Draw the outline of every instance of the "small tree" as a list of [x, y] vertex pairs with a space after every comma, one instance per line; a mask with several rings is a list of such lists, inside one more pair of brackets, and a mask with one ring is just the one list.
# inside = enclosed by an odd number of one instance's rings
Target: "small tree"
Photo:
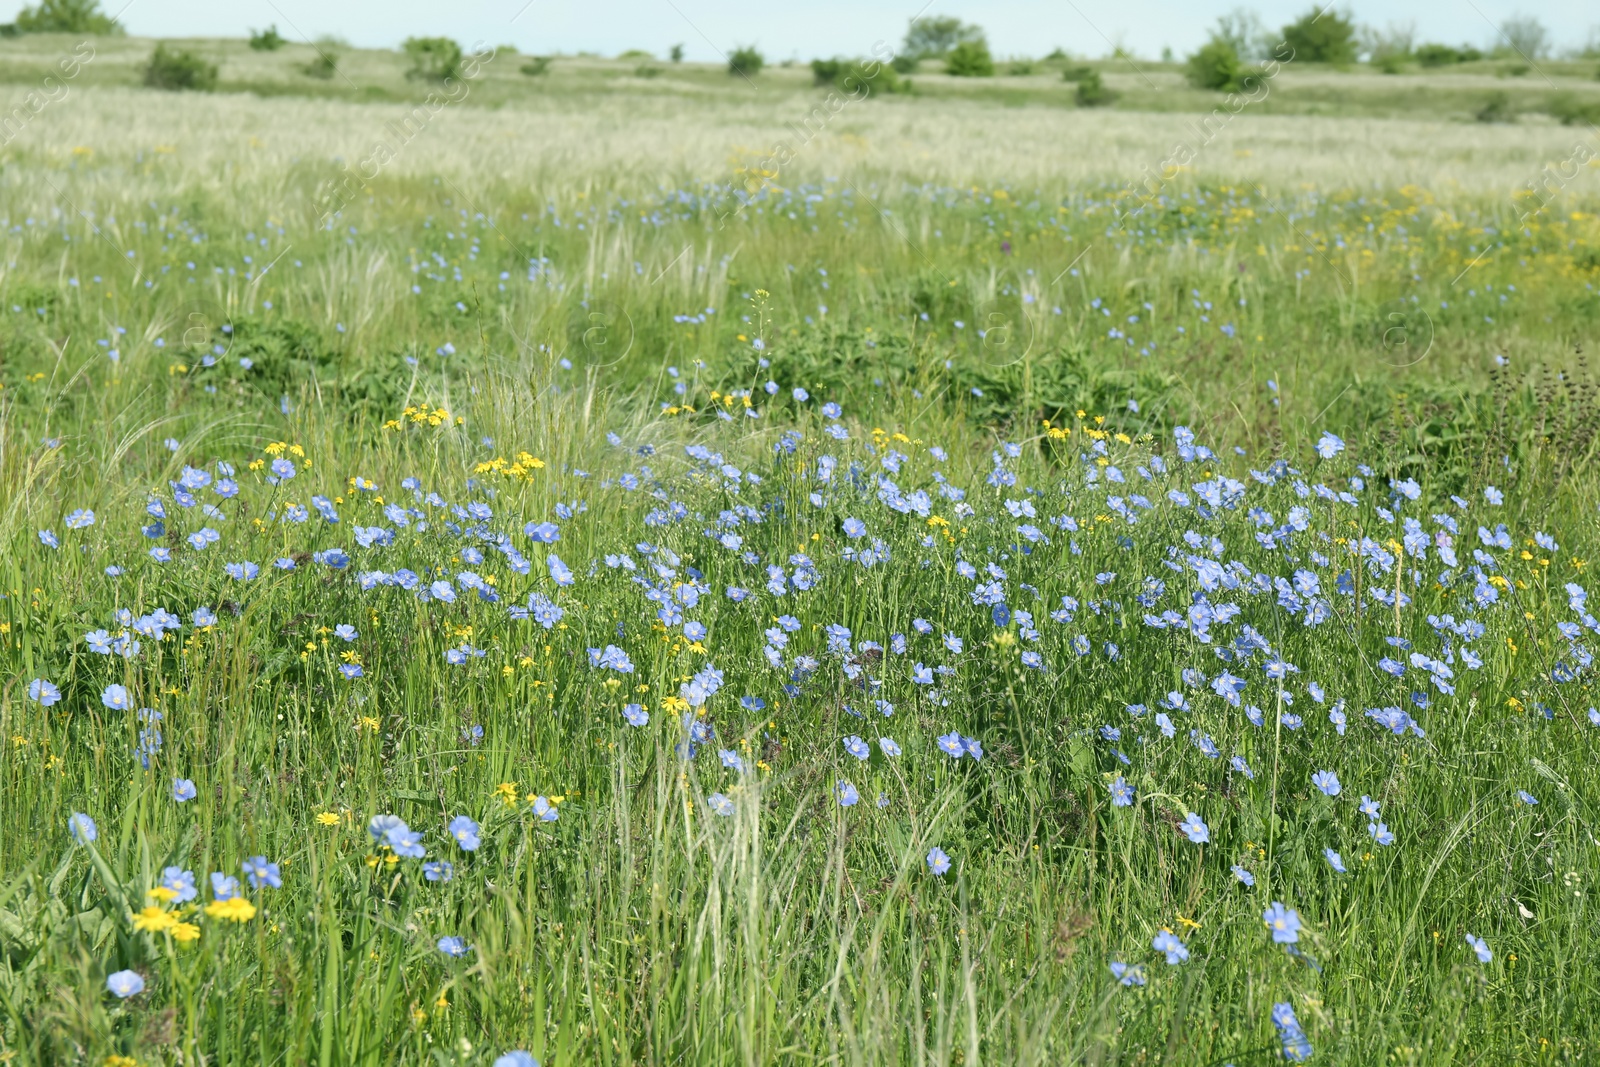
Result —
[[159, 89], [209, 91], [215, 88], [218, 78], [218, 67], [190, 51], [169, 50], [164, 43], [157, 45], [148, 62], [144, 72], [144, 81], [146, 85]]
[[519, 68], [524, 75], [533, 76], [542, 76], [549, 72], [553, 57], [543, 56], [534, 56]]
[[728, 61], [728, 70], [730, 75], [748, 77], [757, 74], [765, 64], [765, 59], [761, 52], [754, 46], [744, 46], [735, 49], [730, 55]]
[[980, 40], [961, 41], [951, 50], [946, 58], [946, 72], [952, 76], [963, 77], [988, 77], [993, 75], [995, 69], [993, 60], [986, 42]]
[[342, 49], [341, 43], [332, 37], [322, 37], [312, 45], [317, 55], [301, 69], [306, 75], [323, 80], [330, 80], [337, 71]]
[[1209, 42], [1187, 59], [1185, 71], [1187, 80], [1197, 88], [1211, 90], [1230, 91], [1238, 87], [1245, 71], [1237, 53], [1231, 43], [1219, 37], [1213, 37]]
[[403, 42], [402, 48], [413, 64], [406, 77], [426, 80], [439, 81], [458, 77], [463, 57], [462, 49], [458, 43], [448, 37], [410, 37]]
[[1236, 8], [1231, 12], [1219, 18], [1212, 36], [1230, 44], [1241, 61], [1265, 60], [1275, 44], [1258, 15], [1251, 9]]
[[962, 43], [984, 41], [983, 29], [975, 24], [965, 24], [955, 17], [915, 18], [909, 25], [902, 53], [914, 59], [944, 57]]
[[1499, 29], [1501, 46], [1495, 50], [1500, 53], [1515, 55], [1530, 61], [1541, 58], [1549, 49], [1549, 37], [1546, 29], [1534, 16], [1515, 16], [1504, 21]]
[[1114, 102], [1118, 94], [1104, 86], [1100, 73], [1096, 71], [1090, 71], [1088, 76], [1078, 81], [1075, 93], [1075, 101], [1078, 107], [1097, 107], [1108, 106]]
[[685, 46], [680, 43], [672, 46], [669, 54], [671, 62], [676, 63], [681, 63], [685, 55]]
[[286, 42], [277, 32], [275, 24], [262, 31], [251, 30], [249, 43], [251, 50], [262, 51], [275, 51], [283, 47]]
[[100, 11], [99, 0], [41, 0], [37, 4], [23, 9], [18, 15], [14, 25], [18, 33], [72, 33], [98, 35], [123, 35], [124, 29], [116, 20]]
[[1283, 28], [1283, 39], [1293, 50], [1293, 57], [1296, 62], [1351, 64], [1356, 58], [1354, 23], [1335, 12], [1313, 9], [1296, 21]]

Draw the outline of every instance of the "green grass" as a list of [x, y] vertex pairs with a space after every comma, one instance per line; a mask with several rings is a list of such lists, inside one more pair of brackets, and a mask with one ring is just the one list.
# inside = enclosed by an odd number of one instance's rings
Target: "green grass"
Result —
[[[1467, 186], [1302, 181], [1304, 160], [1244, 124], [1202, 164], [1260, 150], [1266, 181], [1184, 174], [1137, 216], [1128, 175], [1025, 177], [1014, 145], [990, 180], [914, 179], [921, 151], [969, 162], [1009, 133], [1008, 98], [916, 96], [848, 120], [880, 143], [907, 116], [959, 116], [942, 145], [902, 135], [897, 159], [863, 155], [837, 130], [776, 183], [756, 175], [775, 120], [710, 97], [681, 121], [700, 142], [670, 167], [619, 163], [573, 131], [546, 142], [553, 159], [491, 154], [487, 109], [439, 119], [325, 225], [319, 198], [398, 113], [353, 93], [416, 94], [395, 70], [303, 87], [241, 44], [223, 59], [222, 86], [271, 85], [329, 100], [183, 100], [99, 84], [40, 113], [0, 173], [0, 484], [4, 484], [0, 728], [0, 1044], [16, 1063], [485, 1063], [516, 1047], [558, 1066], [577, 1063], [1260, 1064], [1280, 1059], [1269, 1011], [1292, 1003], [1322, 1064], [1586, 1062], [1594, 1057], [1596, 835], [1592, 680], [1556, 629], [1595, 555], [1595, 373], [1583, 352], [1600, 314], [1595, 193], [1578, 179], [1543, 213]], [[1205, 643], [1142, 618], [1192, 603], [1191, 528], [1255, 573], [1316, 572], [1333, 615], [1313, 628], [1269, 592], [1211, 591], [1243, 612]], [[1456, 515], [1458, 567], [1437, 556], [1352, 565], [1352, 546], [1404, 536], [1378, 512], [1409, 477], [1422, 495], [1403, 516]], [[1539, 168], [1506, 135], [1437, 127], [1413, 147], [1462, 170]], [[192, 945], [132, 925], [168, 864], [198, 874]], [[259, 855], [281, 866], [282, 888], [245, 889], [260, 913], [238, 924], [208, 913], [207, 876]], [[585, 85], [559, 61], [545, 78], [600, 136], [620, 65], [587, 60]], [[118, 610], [175, 612], [185, 625], [126, 659], [91, 650]], [[407, 567], [427, 583], [467, 570], [493, 578], [494, 604], [459, 586], [451, 604], [357, 582], [359, 572]], [[1450, 639], [1454, 694], [1379, 661], [1447, 655], [1429, 614], [1481, 620], [1483, 636]], [[367, 835], [369, 818], [399, 815], [455, 873], [439, 883]], [[699, 718], [717, 731], [690, 760], [675, 696], [710, 661], [726, 675]], [[975, 603], [960, 561], [1002, 567], [1008, 606], [1032, 612], [1039, 639]], [[1262, 664], [1217, 658], [1247, 622], [1295, 667], [1282, 704]], [[698, 647], [630, 578], [706, 587], [682, 617], [709, 629]], [[1245, 505], [1205, 517], [1165, 496], [1219, 476], [1241, 479]], [[178, 506], [171, 482], [230, 463], [238, 496], [200, 492], [225, 518]], [[1495, 604], [1475, 603], [1476, 527], [1504, 524]], [[162, 714], [160, 750], [142, 767], [137, 714], [102, 704], [112, 683]], [[302, 155], [243, 131], [277, 109], [323, 139]], [[1259, 916], [1276, 899], [1299, 911], [1305, 962], [1272, 943]], [[1243, 676], [1264, 728], [1182, 671]], [[815, 560], [815, 586], [771, 596], [764, 566]], [[878, 495], [878, 476], [929, 493], [929, 517], [891, 510]], [[565, 610], [551, 629], [507, 613], [537, 591]], [[908, 653], [828, 653], [827, 625]], [[1405, 706], [1427, 735], [1396, 736], [1363, 713]], [[483, 823], [481, 848], [463, 852], [444, 831], [458, 813]], [[1170, 969], [1150, 943], [1162, 927], [1179, 933], [1192, 956]], [[1374, 845], [1356, 803], [1375, 798], [1397, 843]], [[783, 613], [800, 622], [775, 670], [762, 649]], [[982, 742], [984, 759], [949, 759], [936, 740], [953, 730]], [[1186, 466], [1173, 441], [1189, 426], [1219, 457]], [[1308, 527], [1277, 549], [1257, 541], [1304, 505]], [[1346, 489], [1361, 477], [1355, 505], [1299, 495], [1295, 481]], [[1170, 741], [1152, 723], [1172, 690], [1188, 695]], [[954, 666], [937, 697], [911, 679], [914, 664]], [[591, 668], [588, 648], [626, 650], [631, 674]], [[285, 518], [325, 494], [342, 521]], [[73, 811], [99, 824], [92, 850], [68, 837]], [[125, 968], [148, 984], [122, 1001], [104, 983]], [[446, 523], [507, 533], [518, 558]], [[1109, 962], [1142, 965], [1146, 987], [1119, 987]], [[1005, 441], [1015, 488], [985, 483]], [[393, 546], [361, 547], [355, 527], [393, 529]], [[1211, 828], [1204, 847], [1176, 830], [1191, 811]], [[867, 567], [842, 555], [878, 540], [889, 555]], [[61, 688], [50, 708], [28, 698], [35, 677]], [[151, 495], [165, 502], [165, 529], [145, 537]], [[562, 588], [545, 568], [553, 550], [577, 575]], [[1336, 459], [1312, 451], [1326, 431], [1350, 443]], [[1339, 773], [1337, 799], [1311, 788], [1317, 769]], [[534, 544], [523, 525], [549, 520], [561, 540]], [[1110, 803], [1116, 775], [1138, 791], [1131, 808]], [[1148, 496], [1131, 525], [1110, 501]], [[434, 947], [442, 935], [472, 944], [460, 960]], [[269, 483], [273, 458], [294, 461], [292, 481]], [[198, 797], [175, 804], [172, 778], [193, 779]], [[940, 878], [924, 862], [934, 845], [954, 862]], [[557, 798], [555, 822], [535, 817], [532, 797]], [[828, 489], [816, 477], [823, 454], [841, 461]], [[872, 747], [861, 763], [840, 742], [857, 733]], [[788, 692], [798, 654], [820, 664]], [[1019, 522], [1050, 536], [1021, 552]], [[798, 87], [763, 104], [785, 116]], [[1351, 566], [1360, 596], [1334, 590]]]

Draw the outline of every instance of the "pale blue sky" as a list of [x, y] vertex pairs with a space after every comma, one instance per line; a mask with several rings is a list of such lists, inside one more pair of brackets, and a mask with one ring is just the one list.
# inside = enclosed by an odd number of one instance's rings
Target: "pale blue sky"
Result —
[[[737, 44], [754, 43], [772, 59], [867, 53], [878, 39], [897, 44], [925, 0], [820, 0], [804, 3], [740, 0], [286, 0], [102, 0], [134, 34], [156, 36], [243, 36], [249, 28], [274, 24], [290, 39], [334, 33], [362, 46], [393, 46], [409, 35], [447, 34], [463, 42], [511, 43], [528, 52], [591, 51], [610, 55], [632, 47], [659, 53], [682, 41], [691, 59], [714, 60]], [[932, 0], [925, 13], [954, 15], [983, 25], [997, 55], [1042, 55], [1058, 45], [1076, 54], [1099, 56], [1115, 41], [1152, 58], [1167, 44], [1180, 54], [1200, 43], [1217, 16], [1237, 5], [1230, 0], [1200, 4], [1172, 0]], [[1414, 22], [1419, 40], [1487, 45], [1501, 20], [1516, 13], [1535, 14], [1549, 30], [1558, 49], [1580, 45], [1600, 26], [1600, 8], [1591, 0], [1349, 0], [1340, 7], [1362, 23]], [[1264, 0], [1250, 5], [1274, 28], [1311, 7], [1310, 0]], [[0, 21], [13, 16], [22, 0], [0, 0]]]

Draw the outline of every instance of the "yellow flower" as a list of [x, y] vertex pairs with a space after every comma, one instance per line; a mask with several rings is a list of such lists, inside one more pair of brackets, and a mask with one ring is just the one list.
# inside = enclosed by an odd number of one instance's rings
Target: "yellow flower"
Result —
[[114, 1054], [109, 1054], [104, 1062], [104, 1067], [140, 1067], [139, 1062], [135, 1059], [131, 1057]]
[[133, 925], [136, 930], [154, 933], [160, 933], [168, 931], [177, 924], [177, 919], [170, 913], [158, 906], [152, 905], [144, 908], [133, 917]]
[[175, 891], [163, 885], [158, 885], [148, 891], [146, 896], [161, 903], [167, 903], [174, 899], [178, 895]]
[[316, 815], [316, 821], [323, 826], [333, 826], [337, 825], [339, 821], [339, 817], [336, 813], [330, 812], [323, 812]]
[[189, 922], [180, 922], [174, 926], [170, 932], [173, 939], [181, 943], [188, 944], [198, 939], [201, 932], [197, 925]]
[[242, 896], [235, 896], [225, 900], [215, 901], [205, 907], [205, 913], [212, 918], [240, 923], [247, 922], [256, 915], [257, 910], [254, 904]]

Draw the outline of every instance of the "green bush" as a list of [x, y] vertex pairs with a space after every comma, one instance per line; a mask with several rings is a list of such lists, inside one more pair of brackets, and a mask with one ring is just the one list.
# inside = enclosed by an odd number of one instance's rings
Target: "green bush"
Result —
[[1509, 95], [1503, 92], [1496, 92], [1489, 97], [1484, 106], [1475, 113], [1476, 121], [1484, 123], [1507, 123], [1515, 121], [1516, 113]]
[[642, 78], [653, 78], [659, 76], [662, 71], [660, 67], [648, 62], [642, 63], [635, 67], [633, 72], [635, 76]]
[[1544, 110], [1565, 125], [1600, 125], [1600, 101], [1589, 101], [1581, 100], [1571, 93], [1561, 93], [1549, 100]]
[[1356, 57], [1354, 24], [1335, 12], [1312, 9], [1298, 20], [1284, 27], [1282, 33], [1283, 39], [1293, 50], [1294, 62], [1345, 64], [1353, 63]]
[[275, 24], [262, 31], [250, 30], [249, 46], [252, 50], [261, 51], [276, 51], [288, 42], [277, 32]]
[[848, 95], [859, 98], [877, 95], [910, 92], [910, 80], [902, 79], [892, 67], [865, 60], [853, 61], [835, 58], [814, 60], [810, 65], [813, 73], [814, 84], [818, 86], [837, 86]]
[[403, 42], [402, 49], [411, 61], [411, 68], [407, 74], [408, 78], [436, 81], [442, 81], [459, 77], [463, 54], [460, 44], [447, 37], [410, 37]]
[[992, 77], [995, 69], [993, 60], [986, 42], [979, 40], [967, 40], [958, 44], [951, 50], [946, 58], [946, 73], [958, 77]]
[[534, 56], [519, 68], [522, 74], [530, 76], [541, 76], [547, 74], [553, 61], [553, 57], [545, 56]]
[[1068, 82], [1080, 82], [1094, 75], [1095, 71], [1091, 67], [1081, 65], [1064, 68], [1061, 73], [1062, 80]]
[[903, 48], [904, 54], [913, 59], [946, 57], [963, 43], [981, 43], [985, 40], [982, 28], [974, 24], [965, 24], [955, 17], [916, 18], [909, 25]]
[[735, 49], [730, 55], [728, 61], [728, 71], [731, 76], [752, 76], [760, 72], [765, 64], [765, 59], [761, 52], [753, 46], [743, 46]]
[[1091, 71], [1088, 77], [1079, 80], [1075, 92], [1075, 100], [1078, 107], [1095, 107], [1108, 106], [1114, 102], [1118, 94], [1104, 86], [1101, 76], [1098, 72]]
[[844, 60], [835, 59], [816, 59], [811, 62], [810, 66], [812, 70], [814, 84], [819, 86], [836, 84], [845, 67]]
[[168, 90], [212, 91], [218, 82], [218, 67], [192, 52], [185, 50], [169, 50], [163, 42], [157, 45], [144, 70], [144, 83], [151, 87]]
[[1397, 74], [1402, 72], [1406, 66], [1407, 56], [1392, 52], [1373, 57], [1373, 65], [1376, 69], [1385, 74]]
[[1413, 55], [1417, 62], [1425, 68], [1435, 68], [1464, 62], [1463, 51], [1444, 44], [1430, 43], [1416, 47]]
[[117, 21], [101, 12], [98, 0], [41, 0], [38, 4], [22, 9], [14, 23], [17, 33], [71, 33], [101, 35], [123, 35], [124, 29]]
[[313, 44], [317, 55], [301, 69], [306, 75], [323, 80], [330, 80], [337, 71], [342, 49], [333, 38], [323, 37]]
[[1237, 88], [1246, 72], [1232, 43], [1215, 37], [1187, 59], [1185, 71], [1187, 80], [1197, 88], [1212, 90], [1231, 91]]
[[1015, 61], [1008, 64], [1007, 73], [1012, 76], [1025, 76], [1035, 73], [1035, 64], [1030, 61]]
[[684, 45], [680, 43], [672, 46], [669, 55], [671, 62], [676, 63], [680, 63], [684, 60], [685, 50]]
[[909, 75], [916, 72], [919, 62], [918, 58], [904, 54], [898, 54], [891, 61], [890, 65], [895, 72], [902, 75]]

